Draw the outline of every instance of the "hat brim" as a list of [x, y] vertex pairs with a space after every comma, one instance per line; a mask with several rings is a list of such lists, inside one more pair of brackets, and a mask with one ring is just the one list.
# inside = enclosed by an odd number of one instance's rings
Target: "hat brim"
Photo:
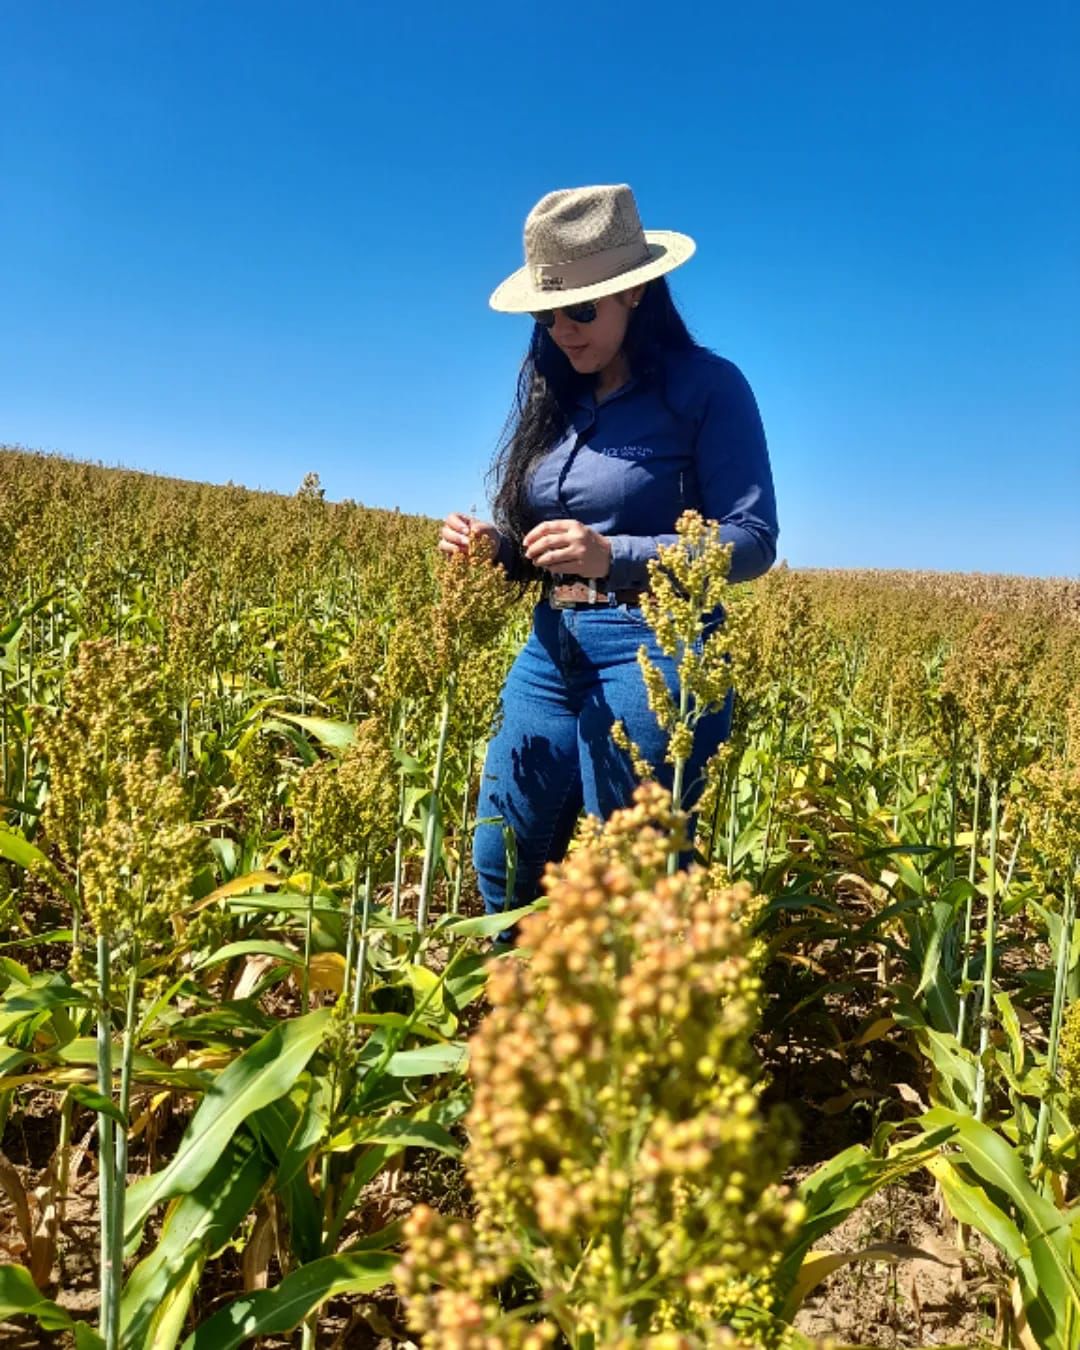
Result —
[[695, 241], [687, 235], [672, 231], [644, 231], [651, 260], [603, 281], [577, 288], [557, 291], [537, 289], [529, 266], [521, 267], [499, 285], [489, 298], [490, 307], [496, 311], [510, 313], [526, 313], [577, 304], [619, 292], [653, 279], [671, 271], [689, 259], [696, 250]]

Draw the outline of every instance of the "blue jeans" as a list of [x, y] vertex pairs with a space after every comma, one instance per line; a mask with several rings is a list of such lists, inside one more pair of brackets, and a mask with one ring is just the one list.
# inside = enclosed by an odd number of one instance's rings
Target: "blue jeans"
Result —
[[[648, 703], [636, 652], [643, 643], [677, 699], [676, 662], [661, 652], [639, 608], [622, 605], [559, 611], [542, 600], [534, 611], [532, 631], [509, 672], [501, 696], [502, 722], [487, 748], [477, 811], [479, 821], [498, 816], [499, 823], [479, 823], [474, 836], [473, 859], [486, 911], [493, 914], [506, 908], [507, 868], [503, 824], [512, 828], [518, 856], [512, 907], [529, 903], [540, 894], [539, 882], [546, 862], [563, 858], [581, 809], [604, 818], [630, 803], [636, 782], [628, 756], [610, 738], [611, 724], [619, 718], [663, 785], [671, 788], [673, 769], [664, 761], [667, 739]], [[692, 810], [704, 784], [704, 763], [730, 731], [731, 697], [722, 709], [701, 719], [695, 730], [694, 747], [684, 775], [683, 807]]]

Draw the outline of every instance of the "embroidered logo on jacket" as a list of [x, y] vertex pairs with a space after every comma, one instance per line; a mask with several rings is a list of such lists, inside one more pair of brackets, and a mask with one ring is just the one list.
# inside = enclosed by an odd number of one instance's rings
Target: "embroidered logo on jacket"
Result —
[[608, 455], [626, 459], [639, 460], [652, 457], [656, 452], [654, 447], [639, 445], [629, 445], [620, 447], [605, 447], [603, 453]]

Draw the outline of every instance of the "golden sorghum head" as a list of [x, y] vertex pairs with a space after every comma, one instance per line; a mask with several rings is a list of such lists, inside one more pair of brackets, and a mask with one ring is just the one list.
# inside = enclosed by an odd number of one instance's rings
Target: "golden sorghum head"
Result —
[[1029, 615], [1011, 616], [993, 612], [985, 614], [958, 640], [942, 671], [941, 695], [953, 698], [982, 752], [985, 778], [1005, 781], [1030, 755], [1031, 675], [1041, 653], [1044, 637]]
[[303, 695], [310, 693], [318, 682], [316, 676], [322, 661], [322, 641], [320, 633], [310, 619], [305, 617], [294, 621], [285, 631], [281, 645], [283, 670], [287, 689]]
[[1080, 889], [1080, 694], [1074, 692], [1066, 705], [1064, 739], [1059, 751], [1028, 767], [1025, 776], [1027, 803], [1026, 817], [1031, 841], [1051, 879]]
[[732, 546], [720, 542], [720, 525], [692, 511], [683, 513], [676, 525], [677, 543], [659, 546], [657, 558], [649, 563], [650, 592], [642, 600], [642, 611], [662, 651], [676, 661], [682, 707], [677, 707], [659, 667], [652, 663], [643, 645], [637, 654], [645, 685], [648, 703], [662, 728], [671, 733], [666, 758], [670, 764], [688, 758], [692, 747], [692, 722], [724, 701], [731, 687], [730, 633], [714, 624], [727, 595]]
[[1059, 1051], [1059, 1077], [1064, 1096], [1064, 1109], [1074, 1125], [1080, 1125], [1080, 999], [1069, 1005], [1063, 1018]]
[[126, 762], [118, 766], [102, 819], [88, 823], [82, 837], [81, 876], [87, 913], [97, 932], [134, 932], [145, 944], [167, 928], [171, 917], [190, 901], [193, 880], [203, 861], [204, 842], [196, 827], [188, 820], [186, 796], [174, 772], [167, 771], [160, 751], [154, 749], [139, 760]]
[[398, 799], [399, 769], [384, 727], [377, 718], [370, 718], [357, 725], [354, 739], [342, 756], [338, 769], [339, 786], [347, 816], [345, 833], [339, 845], [342, 851], [373, 860], [377, 854], [392, 844], [395, 836]]
[[398, 789], [398, 769], [383, 726], [373, 717], [358, 725], [353, 741], [341, 756], [318, 761], [300, 773], [292, 792], [293, 826], [292, 843], [294, 859], [315, 871], [336, 857], [365, 857], [374, 862], [375, 856], [393, 842], [396, 820]]
[[631, 740], [623, 722], [619, 719], [612, 724], [611, 731], [611, 738], [616, 745], [629, 755], [635, 776], [642, 782], [652, 780], [655, 776], [655, 771], [652, 765], [645, 759], [636, 743]]
[[291, 796], [293, 827], [291, 839], [291, 852], [293, 863], [316, 872], [340, 852], [340, 837], [348, 830], [349, 820], [348, 805], [341, 790], [336, 759], [322, 759], [304, 769], [297, 778]]
[[[759, 983], [740, 917], [753, 901], [747, 886], [722, 887], [704, 870], [667, 876], [668, 830], [681, 822], [655, 784], [637, 789], [634, 805], [602, 825], [590, 821], [577, 848], [545, 877], [550, 907], [523, 920], [520, 940], [531, 959], [498, 963], [488, 980], [492, 1011], [469, 1044], [474, 1094], [465, 1162], [477, 1209], [467, 1269], [487, 1271], [488, 1252], [517, 1252], [516, 1234], [529, 1234], [528, 1248], [516, 1256], [540, 1287], [539, 1308], [558, 1307], [605, 1346], [610, 1328], [630, 1325], [638, 1337], [677, 1330], [703, 1334], [727, 1315], [767, 1300], [768, 1281], [799, 1214], [775, 1185], [788, 1152], [781, 1135], [759, 1104], [749, 1037], [756, 1023]], [[422, 1302], [425, 1329], [434, 1326], [455, 1269], [443, 1249], [416, 1256], [406, 1291]], [[502, 1333], [481, 1278], [468, 1292], [488, 1334]], [[621, 1304], [613, 1289], [637, 1289], [648, 1280], [651, 1297]]]
[[165, 646], [169, 680], [181, 697], [190, 698], [198, 683], [211, 668], [213, 660], [215, 631], [219, 617], [218, 611], [220, 590], [206, 570], [196, 569], [174, 590], [169, 600], [165, 623]]
[[503, 630], [515, 599], [514, 592], [501, 568], [492, 564], [490, 544], [482, 535], [471, 536], [468, 552], [437, 556], [438, 599], [432, 610], [430, 630], [425, 636], [431, 662], [442, 678], [458, 669], [476, 650], [490, 646]]
[[232, 756], [231, 766], [234, 784], [239, 794], [246, 816], [262, 824], [266, 821], [278, 799], [281, 769], [273, 742], [269, 736], [262, 733], [258, 726], [254, 726], [243, 735]]
[[112, 785], [124, 765], [141, 760], [152, 750], [167, 751], [176, 730], [166, 706], [158, 650], [104, 639], [79, 643], [75, 665], [65, 682], [63, 706], [43, 720], [39, 741], [49, 765], [49, 793], [44, 814], [44, 825], [49, 838], [62, 849], [70, 865], [76, 863], [85, 826], [102, 814]]

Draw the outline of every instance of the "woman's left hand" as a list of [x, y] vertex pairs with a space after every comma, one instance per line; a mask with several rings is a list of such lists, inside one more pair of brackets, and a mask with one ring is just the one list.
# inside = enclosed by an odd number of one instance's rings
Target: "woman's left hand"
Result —
[[541, 522], [524, 536], [523, 546], [526, 557], [536, 566], [553, 572], [572, 573], [585, 578], [601, 578], [607, 576], [610, 568], [611, 546], [607, 537], [575, 520], [565, 519]]

